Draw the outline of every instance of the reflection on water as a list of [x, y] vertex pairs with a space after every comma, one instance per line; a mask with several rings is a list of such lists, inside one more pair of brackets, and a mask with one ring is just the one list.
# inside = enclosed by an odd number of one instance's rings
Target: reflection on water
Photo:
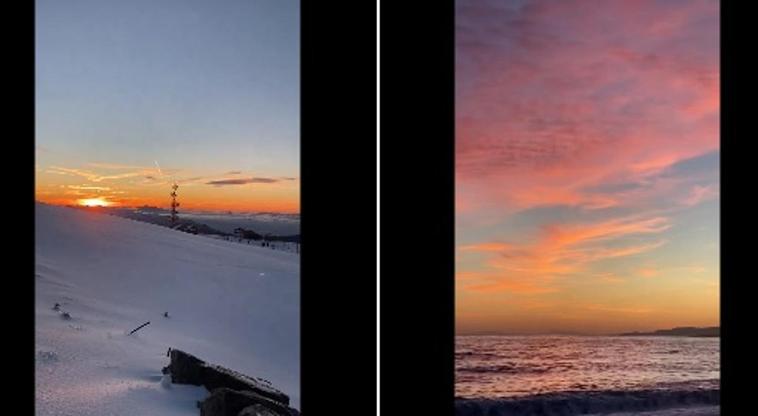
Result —
[[456, 397], [512, 397], [541, 393], [576, 391], [658, 389], [673, 390], [678, 389], [719, 388], [719, 338], [655, 337], [517, 336], [458, 336], [456, 340]]

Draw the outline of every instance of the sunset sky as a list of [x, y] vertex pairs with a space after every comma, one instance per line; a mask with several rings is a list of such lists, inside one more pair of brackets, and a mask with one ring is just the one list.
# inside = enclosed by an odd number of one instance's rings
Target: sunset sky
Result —
[[60, 204], [78, 204], [87, 199], [117, 205], [168, 205], [171, 181], [178, 181], [182, 209], [299, 212], [299, 10], [297, 1], [274, 0], [244, 1], [156, 0], [36, 0], [36, 198], [41, 201]]
[[456, 11], [456, 317], [458, 333], [500, 332], [505, 333], [569, 332], [602, 333], [686, 326], [719, 325], [719, 123], [718, 2], [697, 0], [625, 1], [457, 0]]

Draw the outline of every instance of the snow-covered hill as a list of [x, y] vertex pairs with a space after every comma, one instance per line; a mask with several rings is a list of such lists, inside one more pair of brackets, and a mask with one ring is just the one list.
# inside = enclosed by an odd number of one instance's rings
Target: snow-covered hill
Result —
[[[211, 362], [265, 379], [290, 396], [294, 407], [299, 408], [299, 255], [193, 235], [146, 223], [68, 208], [36, 204], [36, 415], [197, 415], [195, 403], [208, 393], [201, 387], [174, 385], [162, 382], [161, 368], [169, 362], [166, 353], [169, 347], [179, 348]], [[129, 337], [128, 332], [147, 321], [151, 323]], [[64, 319], [62, 312], [67, 312], [72, 319]], [[52, 310], [57, 302], [61, 310]]]

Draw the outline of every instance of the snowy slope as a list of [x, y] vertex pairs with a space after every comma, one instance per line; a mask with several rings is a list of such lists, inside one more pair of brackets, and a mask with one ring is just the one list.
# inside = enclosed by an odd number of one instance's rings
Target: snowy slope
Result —
[[[74, 209], [36, 204], [36, 406], [38, 415], [198, 415], [195, 403], [208, 393], [201, 387], [174, 385], [162, 382], [161, 368], [168, 363], [166, 352], [169, 347], [182, 349], [205, 360], [265, 379], [290, 396], [294, 407], [299, 407], [299, 258], [296, 254], [240, 244], [183, 233], [155, 225]], [[72, 317], [68, 320], [52, 308], [56, 302]], [[126, 333], [147, 321], [152, 323], [130, 337]]]

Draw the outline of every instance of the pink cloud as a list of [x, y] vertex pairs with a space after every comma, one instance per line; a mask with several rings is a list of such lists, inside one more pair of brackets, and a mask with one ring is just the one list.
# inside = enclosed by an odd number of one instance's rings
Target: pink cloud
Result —
[[689, 193], [686, 198], [681, 201], [683, 205], [688, 206], [694, 206], [706, 200], [714, 198], [718, 195], [715, 186], [704, 186], [696, 185], [691, 188]]
[[505, 212], [543, 205], [559, 204], [598, 209], [625, 205], [625, 201], [614, 196], [585, 192], [585, 188], [619, 180], [640, 181], [683, 160], [718, 149], [718, 63], [716, 3], [693, 1], [670, 7], [651, 2], [528, 1], [523, 7], [505, 7], [499, 2], [465, 2], [458, 10], [457, 49], [457, 84], [456, 179], [461, 201], [456, 203], [472, 214], [489, 206], [501, 206]]

